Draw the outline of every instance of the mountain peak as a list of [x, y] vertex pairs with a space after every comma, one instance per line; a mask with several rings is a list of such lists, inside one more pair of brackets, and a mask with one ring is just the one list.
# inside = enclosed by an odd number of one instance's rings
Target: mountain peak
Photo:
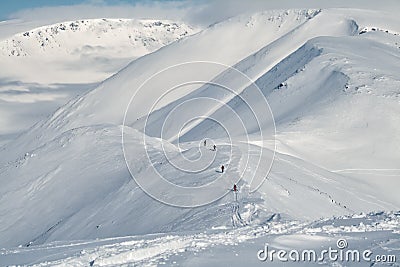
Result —
[[151, 52], [164, 45], [190, 34], [194, 33], [196, 30], [186, 24], [171, 21], [161, 20], [112, 19], [98, 19], [80, 20], [70, 21], [44, 26], [17, 34], [5, 40], [0, 43], [0, 50], [2, 55], [15, 56], [35, 56], [50, 53], [73, 55], [81, 50], [85, 55], [106, 50], [115, 50], [119, 45], [126, 54], [137, 56], [139, 55], [133, 51], [140, 48]]

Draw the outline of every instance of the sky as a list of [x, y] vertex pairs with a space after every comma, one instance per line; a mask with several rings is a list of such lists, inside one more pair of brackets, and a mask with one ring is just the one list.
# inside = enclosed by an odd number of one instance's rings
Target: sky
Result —
[[400, 10], [400, 0], [282, 0], [169, 0], [161, 0], [157, 1], [145, 0], [15, 0], [11, 1], [0, 1], [0, 38], [36, 27], [69, 20], [99, 18], [137, 18], [164, 19], [179, 20], [197, 26], [206, 26], [215, 23], [244, 12], [255, 12], [268, 9], [311, 8], [328, 8], [333, 7], [356, 8], [362, 8], [378, 10]]
[[[163, 8], [166, 16], [170, 11], [172, 16], [179, 15], [184, 15], [188, 10], [193, 11], [195, 21], [200, 12], [206, 20], [207, 15], [212, 21], [218, 13], [221, 17], [233, 15], [240, 11], [253, 11], [259, 9], [309, 7], [351, 7], [381, 9], [385, 9], [389, 10], [400, 7], [399, 0], [354, 0], [350, 1], [346, 0], [249, 0], [245, 1], [239, 0], [160, 0], [156, 1], [146, 0], [13, 0], [13, 1], [0, 1], [0, 21], [13, 18], [34, 19], [44, 19], [47, 17], [58, 16], [65, 17], [74, 14], [80, 18], [97, 14], [104, 14], [109, 16], [120, 15], [128, 16], [130, 14], [135, 15], [134, 8], [143, 11], [146, 9], [145, 16], [151, 9], [155, 14]], [[62, 14], [61, 10], [66, 10], [68, 14]]]
[[0, 20], [4, 20], [8, 19], [10, 15], [14, 13], [23, 9], [28, 9], [41, 7], [48, 6], [71, 5], [74, 5], [79, 4], [83, 1], [79, 0], [67, 0], [61, 1], [41, 0], [16, 0], [12, 1], [2, 1], [0, 5]]

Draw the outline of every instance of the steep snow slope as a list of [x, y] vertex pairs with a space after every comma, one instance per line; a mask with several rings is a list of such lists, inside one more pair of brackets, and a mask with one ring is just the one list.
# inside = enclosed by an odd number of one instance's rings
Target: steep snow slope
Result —
[[[381, 192], [362, 180], [348, 178], [345, 172], [332, 172], [294, 155], [310, 156], [307, 149], [301, 150], [301, 143], [288, 142], [292, 125], [298, 127], [307, 124], [295, 123], [297, 118], [316, 118], [310, 125], [314, 127], [328, 125], [326, 108], [335, 107], [342, 103], [348, 109], [355, 94], [341, 91], [354, 73], [345, 73], [345, 66], [339, 64], [345, 55], [357, 67], [363, 68], [363, 52], [353, 48], [359, 43], [374, 44], [381, 57], [388, 46], [374, 39], [374, 33], [351, 37], [359, 32], [357, 17], [363, 16], [361, 11], [328, 10], [324, 11], [291, 11], [269, 12], [235, 18], [212, 27], [196, 35], [184, 39], [137, 60], [86, 95], [78, 98], [61, 108], [50, 118], [38, 124], [1, 151], [1, 192], [0, 213], [4, 219], [0, 227], [0, 246], [33, 245], [59, 240], [86, 239], [136, 234], [203, 229], [265, 223], [273, 217], [307, 220], [330, 216], [356, 213], [362, 211], [399, 209], [399, 198], [388, 193], [387, 186], [394, 187], [391, 181]], [[134, 176], [154, 182], [154, 188], [168, 198], [179, 197], [168, 191], [151, 170], [155, 170], [167, 180], [181, 186], [198, 186], [221, 179], [225, 183], [209, 192], [199, 187], [198, 195], [186, 195], [187, 202], [225, 191], [223, 197], [210, 205], [189, 209], [176, 208], [162, 204], [146, 195], [132, 179], [126, 167], [121, 146], [121, 126], [123, 114], [130, 97], [147, 78], [165, 67], [189, 60], [212, 60], [236, 66], [255, 80], [269, 101], [277, 118], [278, 139], [281, 145], [270, 174], [258, 192], [249, 192], [253, 176], [266, 169], [265, 159], [271, 157], [274, 140], [252, 140], [244, 143], [246, 133], [250, 136], [258, 134], [252, 120], [248, 121], [248, 132], [234, 131], [232, 140], [215, 138], [222, 135], [202, 122], [187, 130], [178, 147], [155, 137], [145, 137], [149, 145], [144, 152], [143, 134], [129, 127], [145, 114], [159, 96], [181, 81], [194, 79], [230, 82], [230, 72], [224, 68], [200, 68], [190, 71], [182, 68], [173, 76], [161, 77], [158, 85], [139, 96], [124, 131], [128, 143], [127, 158]], [[159, 106], [154, 118], [154, 126], [167, 118], [169, 103], [192, 92], [219, 100], [223, 94], [206, 86], [196, 85], [171, 96]], [[234, 93], [222, 99], [233, 109], [219, 108], [211, 115], [220, 120], [222, 124], [230, 124], [232, 110], [244, 117], [249, 112]], [[175, 167], [166, 156], [172, 156], [178, 166], [199, 158], [198, 164], [214, 159], [203, 172], [194, 174]], [[246, 89], [247, 84], [240, 84], [234, 89], [257, 106], [253, 93], [254, 87]], [[217, 152], [198, 145], [205, 136], [210, 136], [218, 146]], [[295, 141], [311, 136], [313, 128], [294, 128], [298, 134]], [[396, 80], [394, 59], [386, 59], [391, 66], [382, 69], [382, 75], [389, 73]], [[239, 178], [240, 197], [236, 203], [230, 188]], [[203, 106], [192, 105], [185, 111], [206, 112]], [[218, 173], [220, 164], [227, 164], [226, 174]], [[328, 34], [336, 37], [311, 39], [317, 36]], [[329, 158], [321, 153], [321, 160], [335, 160], [334, 156]], [[372, 12], [364, 16], [375, 18], [381, 15]], [[358, 120], [348, 110], [344, 110], [352, 120]], [[374, 134], [369, 133], [364, 140], [374, 140]], [[393, 22], [389, 18], [387, 27], [397, 27]], [[264, 35], [266, 22], [272, 29]], [[330, 143], [323, 144], [331, 149], [335, 149], [339, 142], [329, 147]], [[262, 121], [261, 129], [265, 130], [269, 124]], [[348, 144], [353, 144], [355, 139], [350, 134]], [[384, 123], [385, 131], [393, 124]], [[396, 56], [394, 45], [389, 52]], [[395, 107], [395, 100], [391, 99], [389, 103]], [[343, 127], [348, 134], [351, 128]], [[397, 153], [390, 159], [395, 162]], [[261, 161], [255, 160], [261, 153]]]
[[[277, 85], [282, 82], [319, 53], [319, 49], [312, 46], [301, 47], [304, 43], [313, 38], [321, 35], [344, 36], [357, 34], [358, 27], [355, 21], [335, 11], [321, 11], [316, 17], [294, 29], [277, 40], [267, 45], [258, 51], [238, 63], [233, 67], [255, 80], [270, 70], [276, 74], [272, 77], [268, 77], [267, 82], [273, 83]], [[224, 102], [228, 102], [232, 100], [233, 104], [222, 105], [217, 115], [209, 114], [212, 119], [225, 122], [224, 125], [236, 125], [234, 116], [225, 117], [230, 108], [234, 108], [234, 113], [239, 115], [246, 124], [246, 128], [241, 128], [242, 132], [230, 133], [239, 136], [256, 131], [257, 127], [274, 124], [269, 118], [263, 118], [262, 125], [256, 125], [260, 123], [250, 114], [257, 113], [265, 114], [261, 107], [265, 104], [260, 99], [260, 95], [255, 85], [248, 85], [248, 80], [238, 80], [236, 71], [227, 71], [216, 78], [211, 82], [221, 84], [234, 91], [229, 92], [224, 88], [217, 88], [213, 85], [205, 85], [197, 91], [178, 100], [135, 123], [136, 128], [143, 128], [143, 121], [147, 119], [147, 124], [146, 134], [159, 137], [161, 128], [164, 123], [164, 118], [168, 116], [171, 121], [178, 120], [185, 121], [189, 118], [205, 114], [216, 107], [218, 101], [211, 102], [206, 105], [202, 104], [197, 106], [195, 110], [191, 104], [180, 107], [180, 113], [171, 113], [176, 106], [185, 104], [189, 99], [199, 99], [206, 97]], [[185, 140], [199, 139], [207, 133], [210, 137], [217, 138], [222, 135], [222, 129], [209, 133], [210, 126], [213, 122], [207, 119], [202, 123], [206, 124], [203, 129], [196, 128], [181, 138]], [[272, 69], [275, 65], [300, 47], [300, 52], [290, 58], [294, 58], [280, 70]], [[165, 137], [170, 137], [177, 133], [177, 129], [171, 128], [172, 133], [164, 132]], [[247, 86], [249, 93], [240, 94]], [[235, 106], [240, 106], [240, 110], [236, 110]]]
[[[300, 96], [307, 107], [291, 104], [289, 109], [278, 107], [274, 108], [278, 126], [282, 134], [277, 137], [296, 151], [301, 151], [303, 157], [331, 169], [368, 168], [395, 169], [399, 167], [398, 161], [400, 154], [397, 148], [400, 144], [400, 140], [394, 133], [400, 130], [399, 120], [396, 115], [400, 110], [399, 93], [400, 75], [395, 70], [400, 58], [400, 49], [385, 43], [391, 39], [383, 34], [372, 34], [361, 38], [322, 38], [314, 41], [314, 46], [322, 48], [322, 55], [306, 66], [302, 73], [289, 78], [282, 89], [268, 93], [272, 103], [276, 103], [273, 99], [287, 99], [287, 103], [298, 102]], [[318, 85], [318, 81], [313, 81], [316, 72], [321, 78], [322, 84]], [[304, 137], [297, 139], [298, 133]], [[333, 160], [331, 155], [338, 155]]]
[[[278, 138], [282, 143], [281, 149], [285, 150], [283, 144], [295, 151], [301, 151], [309, 160], [330, 168], [372, 168], [395, 169], [400, 155], [396, 148], [400, 145], [398, 136], [392, 133], [398, 132], [400, 126], [396, 115], [400, 108], [398, 99], [400, 78], [396, 70], [400, 55], [400, 49], [394, 46], [395, 40], [383, 33], [372, 33], [359, 36], [334, 38], [330, 37], [321, 37], [310, 41], [258, 79], [256, 83], [270, 103], [278, 132]], [[210, 117], [226, 125], [232, 124], [235, 118], [226, 115], [231, 108], [234, 114], [238, 114], [246, 120], [246, 129], [238, 128], [234, 135], [241, 136], [252, 131], [258, 127], [267, 128], [271, 126], [271, 121], [263, 120], [260, 125], [251, 115], [263, 104], [252, 85], [214, 113]], [[186, 97], [157, 112], [149, 117], [150, 125], [147, 132], [156, 136], [156, 130], [150, 128], [161, 129], [162, 121], [151, 118], [163, 118], [172, 108], [188, 99], [211, 95], [206, 89]], [[208, 132], [212, 124], [211, 120], [205, 120], [189, 131], [180, 139], [187, 141], [199, 139]], [[199, 111], [193, 111], [192, 107], [180, 111], [188, 117], [205, 113], [209, 107], [199, 106]], [[223, 136], [223, 129], [213, 129], [210, 137]], [[214, 88], [212, 97], [219, 100]], [[343, 155], [337, 158], [331, 158], [332, 154]], [[247, 103], [251, 103], [252, 111], [247, 107]], [[371, 157], [360, 157], [360, 155], [371, 155]], [[374, 165], [370, 165], [372, 157]]]

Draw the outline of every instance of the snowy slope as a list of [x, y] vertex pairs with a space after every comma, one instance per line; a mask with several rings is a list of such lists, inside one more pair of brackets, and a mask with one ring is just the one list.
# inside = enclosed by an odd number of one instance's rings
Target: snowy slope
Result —
[[[38, 124], [27, 134], [19, 139], [15, 145], [11, 144], [8, 150], [10, 156], [19, 154], [18, 147], [22, 147], [29, 150], [53, 138], [61, 132], [70, 129], [86, 125], [107, 123], [118, 124], [122, 123], [124, 113], [130, 98], [148, 78], [167, 67], [177, 64], [190, 61], [209, 61], [232, 65], [252, 54], [270, 43], [279, 42], [280, 37], [290, 35], [296, 31], [298, 27], [307, 29], [309, 23], [313, 23], [315, 29], [318, 24], [313, 22], [314, 18], [318, 20], [319, 10], [291, 10], [287, 11], [268, 11], [260, 13], [236, 17], [215, 25], [197, 34], [184, 39], [147, 56], [136, 60], [116, 75], [111, 77], [84, 96], [59, 109], [50, 119]], [[152, 90], [148, 90], [135, 96], [140, 105], [134, 105], [129, 112], [135, 116], [129, 118], [128, 124], [134, 122], [139, 118], [146, 114], [157, 98], [173, 86], [189, 80], [199, 80], [208, 81], [218, 74], [226, 70], [223, 66], [208, 66], [198, 65], [193, 69], [186, 69], [182, 66], [167, 77], [162, 77], [154, 83]], [[289, 50], [283, 49], [282, 53], [277, 55], [283, 58], [301, 45], [304, 38], [299, 37], [299, 44], [289, 45]], [[179, 91], [171, 95], [169, 100], [164, 105], [196, 89], [196, 87], [192, 87], [187, 91]], [[333, 30], [334, 34], [342, 34], [347, 28], [347, 24], [337, 30]], [[328, 15], [323, 17], [325, 22], [333, 19]], [[227, 42], [236, 44], [231, 46], [226, 46]], [[48, 128], [46, 132], [44, 137], [43, 128]], [[35, 135], [35, 141], [30, 140]], [[336, 27], [336, 23], [330, 27]], [[67, 120], [66, 116], [72, 118]], [[237, 35], [238, 30], [241, 34]]]
[[[265, 139], [271, 136], [271, 120], [266, 114], [263, 96], [269, 101], [277, 129], [278, 150], [302, 158], [328, 169], [346, 173], [363, 181], [368, 181], [383, 191], [382, 196], [389, 195], [399, 206], [400, 200], [395, 188], [399, 185], [400, 170], [398, 162], [400, 158], [399, 150], [400, 140], [394, 133], [400, 131], [397, 115], [399, 111], [398, 88], [400, 77], [397, 71], [400, 53], [399, 45], [400, 37], [396, 32], [397, 28], [390, 20], [384, 28], [390, 30], [372, 30], [365, 32], [366, 27], [349, 18], [359, 16], [359, 10], [347, 17], [340, 13], [343, 21], [332, 20], [332, 16], [338, 16], [338, 10], [323, 12], [309, 22], [321, 25], [317, 31], [306, 24], [235, 65], [240, 70], [252, 77], [257, 78], [256, 82], [263, 95], [258, 93], [258, 89], [251, 85], [243, 91], [245, 83], [239, 85], [229, 72], [216, 78], [212, 82], [225, 84], [229, 87], [237, 89], [236, 93], [227, 93], [225, 89], [207, 85], [136, 122], [134, 128], [143, 129], [143, 122], [147, 123], [146, 134], [154, 136], [176, 139], [175, 135], [186, 120], [190, 118], [207, 114], [207, 120], [197, 120], [197, 124], [185, 125], [180, 141], [198, 140], [203, 137], [216, 138], [226, 135], [224, 128], [216, 125], [215, 120], [229, 129], [230, 135], [245, 139], [246, 134], [251, 133], [251, 139], [260, 142], [260, 129]], [[282, 57], [297, 40], [301, 43], [307, 41], [304, 45], [281, 61]], [[239, 127], [237, 116], [227, 116], [227, 114], [237, 114], [244, 123], [246, 127]], [[345, 35], [341, 37], [314, 37], [322, 34]], [[279, 57], [279, 64], [271, 68], [270, 62]], [[262, 121], [257, 120], [254, 114], [265, 114]], [[168, 122], [174, 127], [165, 127], [164, 121], [167, 116]], [[205, 97], [213, 98], [213, 101], [200, 101]], [[193, 105], [194, 101], [201, 103], [194, 110]], [[262, 70], [269, 70], [261, 75], [256, 75]], [[221, 106], [216, 100], [228, 103]], [[371, 23], [375, 23], [375, 19], [371, 16]]]
[[[392, 133], [399, 132], [397, 114], [400, 110], [398, 97], [399, 91], [398, 86], [400, 78], [396, 69], [399, 59], [400, 49], [394, 45], [399, 38], [392, 40], [392, 35], [385, 33], [372, 33], [359, 36], [343, 38], [321, 37], [311, 40], [258, 79], [256, 83], [270, 103], [278, 132], [278, 138], [284, 145], [307, 154], [307, 159], [331, 169], [348, 168], [374, 168], [368, 160], [372, 157], [376, 168], [389, 169], [396, 169], [400, 155], [396, 148], [400, 145], [398, 136]], [[261, 125], [250, 116], [263, 105], [259, 95], [254, 93], [254, 86], [250, 86], [239, 95], [232, 98], [227, 106], [223, 106], [209, 116], [225, 125], [234, 125], [234, 116], [226, 117], [230, 109], [246, 120], [246, 127], [240, 132], [230, 132], [239, 137], [259, 127], [268, 129], [272, 123], [268, 120], [263, 120]], [[171, 109], [189, 99], [212, 95], [213, 98], [222, 100], [214, 88], [206, 88], [173, 103], [149, 117], [147, 133], [157, 136], [157, 130], [161, 128], [163, 121], [152, 118], [163, 118]], [[205, 135], [212, 126], [210, 119], [204, 121], [186, 133], [181, 140], [196, 140]], [[206, 112], [209, 107], [202, 105], [199, 110], [189, 112], [190, 108], [180, 111], [188, 117]], [[223, 129], [213, 130], [211, 137], [223, 136]], [[346, 156], [331, 160], [332, 153], [341, 153]], [[371, 157], [358, 157], [361, 155], [371, 154]], [[248, 102], [253, 110], [247, 108]], [[321, 152], [324, 143], [326, 148]], [[213, 89], [213, 94], [208, 93]], [[372, 108], [376, 111], [371, 113]], [[260, 57], [257, 52], [256, 57]]]
[[[339, 264], [347, 266], [397, 266], [400, 255], [399, 246], [399, 212], [395, 213], [373, 213], [325, 219], [309, 223], [303, 223], [296, 221], [278, 221], [272, 218], [268, 225], [227, 230], [210, 230], [200, 233], [184, 234], [178, 233], [114, 238], [89, 241], [56, 242], [31, 248], [25, 248], [5, 249], [0, 251], [4, 264], [23, 264], [37, 266], [87, 266], [91, 263], [95, 266], [111, 266], [124, 265], [147, 266], [163, 265], [172, 266], [227, 266], [242, 266], [246, 265], [255, 266], [317, 266], [335, 266]], [[316, 261], [290, 260], [288, 255], [284, 256], [288, 261], [279, 261], [276, 254], [271, 258], [261, 261], [257, 257], [258, 252], [265, 249], [266, 243], [269, 251], [282, 249], [288, 252], [292, 250], [298, 251], [301, 259], [303, 250], [313, 250], [316, 254]], [[333, 260], [337, 254], [337, 259], [332, 261], [326, 253], [324, 258], [320, 257], [323, 250], [330, 249], [340, 251], [338, 244], [339, 239], [349, 246], [342, 249], [344, 256], [340, 261], [340, 253], [332, 254]], [[358, 250], [360, 260], [357, 262], [357, 255], [346, 257], [346, 252]], [[364, 260], [361, 254], [366, 250], [371, 250], [371, 254]], [[292, 259], [297, 259], [293, 254]]]
[[[105, 122], [117, 124], [121, 123], [125, 110], [131, 96], [146, 79], [165, 68], [184, 62], [193, 61], [211, 61], [229, 65], [234, 64], [267, 44], [276, 40], [298, 26], [306, 22], [316, 15], [319, 11], [297, 10], [289, 11], [268, 11], [252, 15], [245, 15], [231, 19], [215, 25], [195, 35], [175, 43], [147, 56], [133, 62], [123, 70], [116, 75], [107, 80], [97, 88], [86, 95], [77, 103], [70, 104], [74, 107], [66, 107], [60, 112], [60, 117], [65, 115], [86, 118], [74, 119], [71, 125], [65, 125], [65, 129], [76, 127], [81, 125]], [[144, 95], [137, 96], [142, 104], [131, 111], [137, 113], [136, 118], [132, 118], [133, 121], [145, 114], [156, 98], [173, 84], [177, 84], [183, 79], [200, 78], [208, 80], [221, 72], [221, 68], [202, 69], [201, 73], [193, 71], [181, 72], [176, 72], [174, 76], [162, 81], [157, 87]], [[104, 105], [110, 107], [107, 111], [103, 110]], [[236, 43], [227, 47], [226, 43]], [[60, 119], [59, 124], [67, 124]], [[94, 100], [101, 98], [101, 102]], [[183, 96], [178, 94], [173, 97]], [[111, 87], [114, 90], [106, 90]], [[78, 113], [74, 116], [72, 112]], [[237, 35], [238, 30], [241, 34]]]
[[[279, 213], [283, 217], [294, 219], [314, 219], [335, 214], [352, 214], [356, 212], [387, 209], [392, 210], [398, 207], [380, 195], [378, 199], [372, 188], [341, 175], [332, 173], [287, 155], [277, 154], [271, 174], [257, 193], [249, 193], [248, 185], [251, 172], [256, 169], [258, 161], [250, 160], [246, 166], [239, 163], [247, 159], [247, 153], [254, 157], [254, 151], [258, 151], [256, 145], [248, 152], [247, 146], [240, 143], [234, 144], [235, 149], [225, 174], [218, 173], [219, 164], [227, 161], [231, 155], [229, 146], [219, 146], [218, 157], [205, 171], [195, 174], [177, 170], [164, 156], [154, 158], [157, 170], [167, 179], [175, 184], [187, 186], [199, 186], [199, 181], [223, 179], [227, 181], [224, 188], [216, 188], [211, 192], [198, 187], [193, 197], [207, 199], [210, 194], [218, 194], [223, 190], [227, 196], [212, 204], [194, 209], [185, 209], [169, 206], [155, 200], [145, 194], [132, 179], [126, 167], [121, 148], [121, 131], [119, 127], [101, 125], [93, 127], [84, 127], [68, 131], [45, 145], [30, 152], [3, 168], [1, 178], [14, 177], [5, 181], [0, 189], [1, 201], [0, 213], [4, 215], [0, 229], [0, 244], [6, 247], [31, 244], [41, 244], [49, 241], [83, 239], [186, 230], [206, 229], [212, 227], [232, 227], [232, 208], [234, 204], [233, 194], [227, 190], [244, 171], [239, 200], [241, 214], [249, 214], [244, 220], [262, 224], [271, 214]], [[143, 150], [142, 134], [131, 129], [127, 134], [128, 146], [131, 150], [127, 159], [136, 168], [132, 170], [136, 179], [144, 178], [155, 181], [154, 188], [161, 191], [166, 187], [149, 171], [153, 168]], [[161, 150], [160, 139], [147, 139], [147, 154], [160, 155], [166, 153], [179, 155], [180, 151], [172, 146], [165, 151]], [[196, 154], [216, 154], [207, 148], [201, 148]], [[181, 159], [177, 164], [185, 164], [186, 161]], [[164, 192], [176, 197], [175, 192]], [[208, 158], [202, 156], [201, 161], [206, 162]], [[188, 143], [186, 147], [194, 147], [193, 143]], [[350, 194], [357, 190], [357, 195]]]
[[[358, 27], [354, 21], [344, 16], [340, 16], [334, 11], [322, 11], [306, 23], [302, 24], [275, 41], [267, 45], [255, 53], [244, 59], [234, 66], [236, 69], [255, 80], [264, 75], [269, 70], [274, 76], [269, 75], [265, 80], [276, 85], [278, 85], [293, 74], [320, 53], [319, 49], [307, 44], [303, 46], [308, 40], [321, 35], [340, 36], [344, 36], [357, 34]], [[238, 73], [227, 71], [212, 81], [214, 83], [223, 84], [235, 92], [228, 92], [223, 88], [216, 88], [212, 85], [205, 85], [194, 93], [172, 103], [162, 110], [155, 112], [148, 117], [148, 128], [145, 133], [154, 136], [160, 136], [156, 129], [160, 129], [164, 119], [167, 115], [171, 116], [170, 120], [185, 120], [180, 113], [170, 114], [172, 109], [190, 99], [209, 97], [224, 102], [232, 101], [234, 103], [227, 106], [222, 106], [220, 111], [216, 111], [216, 115], [210, 114], [211, 117], [217, 121], [225, 121], [224, 125], [236, 125], [234, 122], [225, 120], [234, 120], [234, 116], [222, 118], [225, 114], [229, 113], [228, 109], [233, 108], [237, 114], [245, 118], [246, 128], [241, 132], [230, 134], [240, 136], [253, 131], [257, 126], [257, 121], [251, 118], [251, 114], [245, 113], [258, 113], [258, 111], [265, 113], [261, 107], [264, 103], [258, 99], [263, 96], [257, 92], [259, 90], [253, 85], [249, 85], [247, 80], [238, 80], [234, 78]], [[205, 114], [216, 105], [217, 100], [207, 105], [199, 105], [194, 112], [189, 104], [181, 108], [184, 115], [190, 117], [197, 113]], [[182, 136], [183, 140], [197, 139], [206, 133], [200, 129], [195, 128], [196, 136], [189, 132], [186, 137]], [[261, 127], [273, 124], [268, 118], [263, 118]], [[285, 65], [273, 67], [284, 59], [290, 55]], [[176, 128], [172, 128], [172, 134], [165, 132], [166, 137], [171, 136], [177, 132]], [[221, 131], [216, 131], [212, 137], [216, 137], [222, 135]], [[252, 92], [240, 94], [248, 85], [249, 87], [247, 90]], [[211, 127], [208, 125], [204, 125], [205, 131]], [[203, 122], [207, 124], [213, 123], [209, 120]], [[283, 69], [277, 72], [277, 68]], [[179, 118], [173, 118], [175, 114]], [[237, 111], [235, 106], [239, 106]]]
[[[264, 237], [265, 228], [276, 227], [274, 234], [295, 232], [300, 235], [276, 237], [273, 246], [295, 247], [296, 242], [311, 241], [302, 234], [327, 230], [319, 223], [340, 224], [337, 230], [357, 231], [364, 226], [347, 229], [344, 225], [353, 224], [352, 217], [310, 222], [318, 219], [380, 210], [391, 211], [399, 210], [400, 202], [396, 189], [399, 183], [397, 168], [399, 139], [391, 131], [398, 131], [399, 124], [396, 115], [399, 108], [397, 70], [399, 55], [398, 19], [389, 13], [384, 21], [381, 13], [338, 9], [334, 10], [305, 10], [271, 11], [232, 18], [138, 59], [88, 93], [73, 100], [0, 150], [0, 212], [2, 219], [0, 226], [0, 247], [31, 246], [35, 248], [4, 249], [0, 259], [7, 263], [34, 263], [70, 265], [86, 265], [95, 258], [98, 265], [131, 263], [148, 264], [160, 263], [161, 257], [179, 253], [176, 257], [180, 264], [200, 264], [205, 262], [187, 254], [201, 246], [207, 247], [220, 240], [214, 260], [221, 259], [233, 244], [243, 240], [243, 248], [252, 243], [259, 233]], [[384, 224], [370, 242], [356, 239], [360, 247], [371, 248], [375, 241], [398, 245], [384, 239], [398, 239], [398, 213], [388, 213], [364, 215], [363, 224]], [[193, 69], [180, 64], [172, 75], [159, 76], [145, 91], [139, 91], [134, 105], [130, 107], [126, 126], [121, 126], [126, 107], [133, 93], [152, 75], [171, 65], [194, 60], [203, 60]], [[217, 87], [198, 83], [168, 95], [151, 114], [149, 128], [143, 128], [145, 116], [157, 99], [175, 85], [190, 80], [215, 82], [233, 87], [234, 93], [227, 93]], [[215, 61], [234, 66], [255, 81], [259, 89], [248, 84], [249, 79], [239, 79], [231, 69], [219, 64], [210, 67], [203, 61]], [[117, 238], [71, 244], [56, 241], [108, 238], [128, 235], [145, 235], [128, 239], [126, 248]], [[162, 195], [160, 202], [151, 198], [137, 184], [138, 180], [150, 182], [152, 193]], [[196, 187], [195, 194], [179, 194], [169, 190], [168, 182], [180, 187]], [[188, 124], [189, 119], [202, 115], [214, 119], [229, 130], [227, 134], [207, 120], [201, 119]], [[326, 245], [335, 234], [327, 232], [328, 237], [318, 233], [316, 246]], [[383, 183], [366, 178], [362, 169], [373, 167], [371, 177], [386, 176]], [[195, 206], [202, 201], [207, 204], [211, 198], [216, 202], [194, 208], [182, 208], [166, 205], [161, 201], [184, 206]], [[264, 97], [269, 101], [276, 124], [267, 119]], [[257, 123], [243, 99], [257, 112], [264, 114]], [[240, 189], [237, 202], [230, 189], [233, 183], [238, 183]], [[213, 100], [209, 102], [193, 102], [184, 107], [185, 101], [200, 98]], [[164, 122], [170, 122], [163, 140], [159, 134]], [[253, 193], [254, 177], [265, 182]], [[244, 127], [237, 126], [235, 115], [245, 121]], [[182, 105], [182, 110], [169, 118], [172, 110]], [[266, 178], [263, 174], [269, 171], [272, 154], [274, 159], [271, 171]], [[207, 148], [201, 145], [205, 137], [210, 138]], [[226, 166], [225, 174], [218, 171], [221, 164]], [[43, 249], [53, 250], [55, 254], [42, 253]], [[210, 144], [217, 144], [217, 151], [210, 149]], [[259, 238], [256, 244], [261, 246], [265, 239]], [[276, 136], [278, 151], [274, 153]], [[215, 229], [202, 235], [198, 232]], [[359, 170], [349, 170], [353, 165]]]

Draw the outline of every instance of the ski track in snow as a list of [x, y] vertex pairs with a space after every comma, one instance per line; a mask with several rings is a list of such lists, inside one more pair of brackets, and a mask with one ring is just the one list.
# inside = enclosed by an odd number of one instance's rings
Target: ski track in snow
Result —
[[[400, 257], [400, 249], [395, 247], [399, 245], [400, 213], [374, 213], [332, 218], [308, 223], [296, 221], [283, 221], [274, 219], [275, 215], [271, 215], [270, 222], [259, 226], [249, 226], [223, 230], [208, 230], [200, 233], [186, 234], [180, 234], [176, 233], [129, 237], [113, 238], [83, 242], [72, 242], [63, 244], [59, 242], [30, 248], [18, 248], [6, 250], [0, 250], [1, 256], [6, 261], [19, 258], [21, 263], [33, 266], [86, 266], [93, 261], [93, 266], [113, 266], [120, 265], [150, 266], [168, 263], [170, 258], [182, 257], [188, 259], [194, 255], [201, 258], [203, 253], [207, 253], [221, 247], [232, 247], [232, 252], [238, 244], [251, 242], [259, 245], [260, 250], [266, 240], [273, 247], [285, 240], [301, 238], [313, 240], [320, 240], [320, 245], [326, 245], [327, 241], [333, 246], [335, 239], [346, 237], [350, 244], [361, 249], [370, 249], [374, 252], [384, 253]], [[377, 235], [382, 235], [377, 242], [360, 237], [357, 233], [363, 233], [365, 237]], [[257, 251], [252, 251], [252, 255], [240, 255], [255, 259]], [[288, 243], [284, 245], [297, 249], [296, 243]], [[29, 262], [24, 262], [24, 256], [30, 256]], [[335, 267], [335, 263], [324, 262]], [[42, 256], [44, 252], [46, 256]]]

